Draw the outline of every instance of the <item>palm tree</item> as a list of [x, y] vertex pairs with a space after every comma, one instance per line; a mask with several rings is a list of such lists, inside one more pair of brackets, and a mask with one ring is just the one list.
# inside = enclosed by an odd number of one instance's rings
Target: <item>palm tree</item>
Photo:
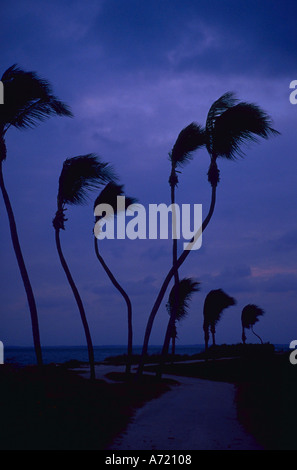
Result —
[[[271, 118], [260, 108], [257, 105], [243, 102], [237, 102], [233, 93], [229, 92], [223, 95], [213, 103], [208, 113], [204, 132], [205, 136], [205, 144], [210, 157], [210, 163], [208, 173], [208, 180], [211, 185], [211, 200], [208, 213], [203, 222], [202, 225], [193, 238], [190, 243], [195, 243], [204, 231], [209, 223], [213, 215], [216, 201], [216, 191], [219, 180], [219, 170], [217, 164], [218, 157], [234, 160], [238, 156], [244, 156], [241, 148], [241, 144], [256, 141], [257, 136], [266, 139], [279, 133], [272, 128]], [[147, 352], [149, 340], [155, 318], [165, 294], [170, 281], [180, 267], [189, 255], [191, 249], [185, 249], [178, 259], [175, 265], [171, 267], [161, 287], [148, 319], [138, 371], [139, 376], [143, 373], [144, 358]]]
[[[131, 369], [132, 350], [133, 340], [132, 315], [132, 305], [129, 296], [123, 288], [118, 282], [104, 260], [99, 251], [98, 238], [94, 235], [94, 242], [95, 252], [98, 259], [112, 283], [124, 298], [127, 307], [128, 325], [128, 339], [127, 356], [126, 373], [130, 375]], [[124, 195], [123, 185], [120, 185], [114, 182], [109, 182], [96, 199], [94, 205], [94, 209], [101, 204], [107, 204], [113, 209], [113, 216], [117, 216], [119, 208], [117, 202], [117, 198]], [[125, 196], [125, 206], [120, 210], [126, 210], [131, 205], [136, 203], [136, 199]], [[100, 219], [104, 219], [109, 214], [105, 214], [104, 216], [99, 217], [95, 215], [95, 222], [97, 223]]]
[[232, 297], [227, 294], [221, 289], [217, 289], [215, 290], [211, 290], [207, 295], [205, 299], [203, 311], [204, 321], [203, 325], [205, 344], [205, 350], [209, 349], [208, 348], [209, 334], [210, 329], [212, 336], [213, 345], [215, 345], [215, 338], [216, 326], [222, 316], [223, 311], [227, 308], [236, 304], [236, 300]]
[[45, 80], [37, 76], [35, 72], [26, 72], [16, 65], [13, 65], [5, 71], [1, 78], [4, 89], [4, 104], [0, 104], [0, 185], [8, 217], [12, 242], [18, 265], [24, 286], [30, 311], [34, 346], [38, 366], [42, 366], [42, 354], [37, 311], [35, 299], [33, 291], [21, 249], [15, 218], [9, 197], [5, 186], [3, 174], [3, 163], [6, 158], [7, 154], [5, 139], [7, 131], [10, 127], [14, 127], [18, 129], [26, 129], [35, 127], [38, 123], [52, 116], [72, 116], [68, 107], [53, 95], [50, 84]]
[[[178, 294], [179, 303], [175, 317], [173, 327], [171, 331], [172, 349], [172, 354], [175, 354], [175, 342], [177, 334], [176, 322], [178, 322], [185, 318], [188, 314], [191, 299], [194, 292], [198, 292], [200, 289], [200, 283], [189, 278], [183, 278], [179, 283], [179, 296]], [[175, 285], [171, 289], [166, 307], [167, 311], [170, 317], [175, 310], [176, 306]]]
[[257, 317], [263, 316], [265, 312], [264, 311], [263, 309], [254, 304], [248, 304], [243, 308], [241, 317], [242, 327], [242, 340], [245, 345], [246, 340], [245, 329], [251, 329], [254, 334], [260, 339], [261, 343], [262, 345], [263, 343], [261, 337], [254, 332], [253, 327], [259, 320], [259, 318]]
[[71, 274], [62, 251], [60, 239], [60, 230], [65, 230], [65, 210], [67, 210], [67, 205], [78, 205], [86, 203], [88, 190], [96, 189], [114, 178], [113, 172], [108, 164], [100, 161], [99, 157], [93, 154], [86, 155], [69, 158], [64, 161], [62, 170], [59, 179], [57, 202], [57, 210], [53, 222], [53, 226], [55, 230], [55, 237], [57, 249], [61, 263], [75, 298], [80, 314], [86, 338], [88, 350], [90, 367], [90, 377], [92, 381], [95, 377], [94, 360], [94, 354], [91, 336], [83, 304], [79, 293]]
[[174, 270], [174, 297], [175, 301], [172, 307], [165, 336], [162, 354], [167, 355], [169, 349], [170, 339], [172, 336], [172, 331], [175, 327], [175, 321], [178, 314], [179, 296], [179, 278], [178, 269], [175, 269], [177, 261], [177, 245], [176, 222], [175, 199], [175, 190], [178, 184], [178, 178], [177, 174], [192, 158], [193, 152], [203, 146], [205, 142], [205, 135], [203, 130], [200, 126], [193, 122], [180, 132], [172, 149], [169, 154], [169, 158], [171, 165], [171, 171], [169, 181], [171, 197], [173, 237], [172, 254], [172, 266]]

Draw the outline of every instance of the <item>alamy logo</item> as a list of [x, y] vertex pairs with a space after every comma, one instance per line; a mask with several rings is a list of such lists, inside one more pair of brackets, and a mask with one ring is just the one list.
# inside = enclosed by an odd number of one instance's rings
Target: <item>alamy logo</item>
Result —
[[296, 365], [297, 363], [297, 349], [294, 349], [295, 348], [297, 347], [297, 340], [292, 340], [289, 346], [290, 349], [293, 349], [295, 350], [291, 352], [289, 356], [289, 360], [292, 365]]
[[3, 364], [4, 364], [4, 346], [2, 341], [0, 341], [0, 365]]
[[290, 95], [289, 99], [291, 104], [297, 104], [297, 80], [292, 80], [290, 84], [290, 89], [294, 89], [295, 90], [291, 92]]
[[2, 81], [0, 81], [0, 104], [4, 104], [4, 86]]
[[[202, 204], [194, 204], [191, 211], [191, 204], [182, 204], [180, 209], [178, 204], [167, 205], [163, 203], [159, 204], [149, 204], [148, 215], [146, 209], [143, 205], [136, 203], [126, 207], [125, 196], [117, 196], [117, 203], [116, 218], [112, 206], [108, 204], [100, 204], [95, 207], [94, 214], [97, 220], [94, 229], [94, 234], [98, 240], [109, 239], [122, 239], [129, 238], [130, 240], [141, 239], [179, 239], [182, 237], [186, 241], [183, 245], [184, 250], [198, 250], [202, 244]], [[171, 230], [169, 229], [170, 223], [171, 218]], [[126, 218], [130, 219], [126, 224]]]

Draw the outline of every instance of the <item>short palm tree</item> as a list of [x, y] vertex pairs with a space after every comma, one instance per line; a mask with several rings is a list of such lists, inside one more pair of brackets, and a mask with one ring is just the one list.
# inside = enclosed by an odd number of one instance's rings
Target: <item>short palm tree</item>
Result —
[[[175, 354], [175, 342], [177, 335], [177, 331], [176, 322], [179, 322], [183, 319], [188, 315], [191, 300], [194, 292], [198, 292], [200, 289], [200, 283], [190, 278], [183, 278], [179, 283], [179, 296], [178, 294], [179, 303], [175, 317], [173, 327], [171, 331], [172, 349], [172, 354]], [[170, 317], [176, 308], [175, 285], [171, 289], [166, 307], [167, 311]]]
[[[200, 228], [191, 241], [191, 243], [195, 242], [206, 228], [210, 221], [214, 212], [216, 200], [216, 191], [219, 180], [219, 171], [216, 160], [220, 157], [230, 160], [234, 160], [237, 156], [243, 156], [241, 145], [252, 141], [253, 143], [259, 137], [266, 139], [279, 133], [272, 128], [271, 118], [257, 105], [244, 102], [238, 102], [233, 93], [229, 92], [223, 95], [213, 103], [208, 113], [204, 130], [205, 138], [205, 145], [210, 157], [210, 163], [208, 171], [208, 179], [212, 188], [210, 205], [209, 210]], [[143, 373], [144, 358], [147, 353], [150, 336], [155, 318], [165, 294], [170, 281], [180, 267], [188, 256], [191, 250], [186, 249], [180, 256], [174, 266], [171, 267], [161, 287], [148, 319], [138, 371], [139, 376]]]
[[79, 310], [86, 338], [88, 350], [91, 376], [92, 381], [95, 377], [94, 358], [94, 354], [91, 336], [83, 304], [79, 293], [71, 274], [62, 251], [60, 239], [60, 230], [65, 230], [65, 211], [68, 205], [77, 205], [84, 204], [87, 199], [87, 191], [93, 189], [98, 189], [100, 185], [105, 184], [114, 178], [114, 174], [109, 164], [102, 162], [95, 154], [88, 154], [86, 155], [69, 158], [64, 161], [62, 170], [59, 179], [57, 202], [57, 210], [53, 222], [53, 226], [55, 230], [55, 237], [57, 249], [61, 263], [73, 293]]
[[246, 339], [245, 330], [247, 329], [251, 329], [255, 336], [257, 336], [262, 344], [263, 344], [261, 337], [254, 332], [253, 327], [259, 320], [259, 317], [264, 315], [264, 313], [265, 313], [263, 309], [254, 304], [248, 304], [243, 308], [241, 317], [242, 327], [242, 340], [245, 345]]
[[33, 72], [27, 72], [23, 70], [16, 65], [13, 65], [5, 71], [1, 78], [4, 88], [4, 104], [0, 104], [0, 185], [8, 217], [12, 242], [27, 298], [30, 312], [35, 352], [38, 366], [42, 365], [42, 354], [37, 311], [35, 299], [33, 291], [21, 249], [14, 215], [10, 200], [4, 182], [2, 165], [7, 155], [5, 139], [6, 134], [10, 127], [14, 127], [18, 129], [26, 129], [34, 127], [40, 122], [52, 116], [72, 116], [68, 107], [53, 95], [50, 84], [45, 80], [40, 78]]
[[[130, 298], [126, 292], [116, 279], [103, 258], [99, 251], [98, 237], [94, 236], [94, 242], [95, 252], [98, 259], [113, 285], [118, 290], [125, 300], [127, 308], [128, 326], [128, 337], [127, 358], [126, 373], [130, 375], [131, 369], [132, 350], [133, 342], [132, 313], [132, 306]], [[120, 185], [114, 182], [109, 182], [96, 198], [94, 205], [94, 209], [101, 204], [108, 204], [113, 210], [112, 216], [116, 217], [118, 213], [119, 207], [117, 198], [120, 196], [125, 196], [125, 206], [120, 209], [125, 210], [131, 205], [136, 203], [136, 199], [124, 195], [123, 185]], [[110, 215], [106, 214], [100, 217], [95, 215], [95, 223]]]
[[203, 311], [204, 320], [203, 325], [204, 334], [205, 342], [205, 350], [209, 349], [208, 348], [209, 334], [210, 329], [212, 336], [213, 345], [216, 345], [215, 340], [216, 326], [222, 316], [223, 311], [227, 308], [236, 304], [236, 300], [232, 297], [227, 294], [221, 289], [217, 289], [215, 290], [211, 290], [207, 295], [205, 299]]

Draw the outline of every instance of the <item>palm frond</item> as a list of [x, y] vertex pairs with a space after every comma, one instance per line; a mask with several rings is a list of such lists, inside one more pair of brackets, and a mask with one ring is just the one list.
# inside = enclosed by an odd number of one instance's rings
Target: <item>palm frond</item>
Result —
[[169, 157], [174, 166], [182, 166], [186, 164], [192, 157], [192, 152], [202, 147], [205, 143], [205, 134], [203, 128], [199, 125], [193, 122], [182, 130], [179, 134], [170, 154], [169, 152]]
[[109, 204], [113, 209], [114, 216], [118, 213], [117, 200], [117, 196], [125, 196], [125, 207], [122, 209], [125, 210], [131, 205], [137, 202], [136, 198], [126, 196], [124, 192], [124, 185], [117, 184], [113, 181], [110, 181], [99, 194], [94, 203], [94, 210], [97, 205], [102, 204]]
[[88, 154], [86, 155], [69, 158], [64, 161], [62, 170], [59, 178], [58, 201], [58, 206], [61, 207], [67, 204], [74, 205], [83, 204], [87, 202], [88, 196], [88, 191], [94, 189], [98, 189], [101, 185], [113, 180], [117, 178], [116, 177], [112, 168], [107, 162], [102, 162], [98, 156], [94, 154]]
[[7, 69], [2, 76], [1, 80], [4, 86], [4, 104], [0, 106], [0, 126], [3, 133], [11, 126], [21, 129], [31, 128], [37, 125], [39, 121], [42, 121], [54, 115], [65, 116], [71, 117], [72, 114], [68, 106], [61, 101], [53, 94], [51, 86], [47, 80], [42, 79], [34, 72], [25, 72], [15, 64]]
[[228, 159], [234, 159], [238, 156], [245, 156], [240, 146], [249, 142], [257, 142], [258, 138], [268, 139], [270, 136], [280, 134], [272, 126], [272, 122], [269, 116], [258, 106], [251, 103], [241, 102], [236, 105], [227, 109], [215, 119], [214, 125], [212, 131], [212, 151], [215, 155], [224, 157]]
[[[198, 292], [200, 289], [200, 282], [195, 281], [190, 278], [185, 278], [179, 281], [179, 303], [178, 308], [176, 312], [176, 320], [180, 321], [183, 318], [188, 314], [191, 299], [194, 292]], [[173, 286], [170, 292], [168, 300], [166, 307], [169, 315], [173, 314], [175, 303], [175, 286]]]
[[265, 313], [263, 309], [254, 304], [248, 304], [243, 308], [241, 317], [242, 325], [245, 328], [250, 329], [253, 325], [259, 321], [259, 317], [264, 315], [264, 313]]
[[213, 152], [212, 148], [213, 140], [213, 129], [216, 121], [219, 116], [227, 110], [235, 105], [239, 101], [235, 98], [235, 94], [232, 92], [226, 92], [212, 104], [207, 115], [206, 122], [205, 130], [206, 134], [206, 146], [209, 153], [212, 154]]

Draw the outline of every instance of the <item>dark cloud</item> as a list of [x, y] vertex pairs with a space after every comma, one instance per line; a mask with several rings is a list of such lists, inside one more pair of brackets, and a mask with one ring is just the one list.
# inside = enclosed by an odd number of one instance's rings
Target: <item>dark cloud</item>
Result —
[[296, 35], [294, 20], [297, 5], [291, 5], [290, 15], [281, 3], [265, 1], [261, 2], [253, 1], [247, 3], [235, 1], [222, 2], [218, 0], [206, 2], [189, 1], [185, 2], [164, 0], [164, 2], [153, 1], [145, 3], [132, 0], [122, 3], [112, 0], [103, 3], [95, 21], [92, 32], [103, 49], [104, 59], [108, 67], [123, 68], [127, 71], [149, 71], [171, 70], [181, 73], [189, 71], [205, 71], [213, 73], [219, 71], [224, 74], [237, 73], [279, 74], [289, 73], [294, 66], [294, 42]]

